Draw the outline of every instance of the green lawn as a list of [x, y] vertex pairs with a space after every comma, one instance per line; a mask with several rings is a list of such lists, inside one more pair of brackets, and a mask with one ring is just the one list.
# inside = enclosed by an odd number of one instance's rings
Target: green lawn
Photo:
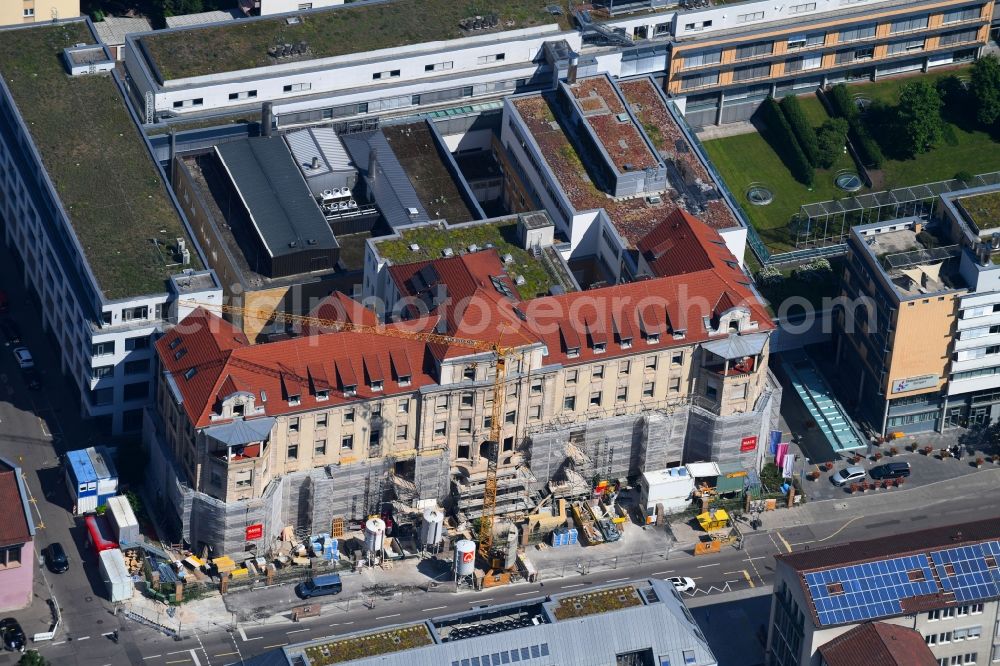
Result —
[[[790, 220], [804, 204], [826, 201], [848, 196], [833, 184], [836, 170], [855, 167], [849, 157], [845, 154], [830, 171], [816, 170], [814, 187], [810, 189], [794, 180], [775, 152], [760, 134], [752, 133], [708, 141], [704, 145], [710, 158], [739, 202], [762, 239], [775, 252], [787, 251], [794, 246], [788, 225]], [[1000, 170], [1000, 146], [985, 132], [964, 129], [951, 123], [946, 123], [945, 139], [932, 151], [907, 160], [885, 160], [882, 173], [872, 173], [881, 190], [951, 179], [959, 170], [977, 174]], [[900, 87], [915, 77], [888, 78], [874, 83], [852, 84], [849, 92], [893, 104], [897, 101]], [[746, 201], [745, 192], [751, 182], [762, 182], [774, 192], [774, 203], [764, 207], [752, 206]], [[815, 94], [802, 94], [799, 98], [803, 110], [812, 124], [818, 127], [829, 118]], [[946, 76], [968, 76], [968, 68], [940, 71], [925, 75], [932, 83]]]
[[[816, 170], [814, 186], [811, 190], [793, 178], [778, 156], [761, 135], [755, 132], [705, 142], [704, 145], [710, 158], [735, 196], [764, 242], [774, 251], [780, 252], [793, 249], [793, 241], [789, 234], [788, 225], [793, 215], [798, 213], [802, 204], [832, 199], [844, 193], [833, 184], [836, 170], [853, 167], [850, 157], [844, 154], [832, 170]], [[770, 188], [774, 195], [774, 200], [769, 206], [755, 206], [748, 203], [745, 196], [747, 187], [753, 182], [759, 182]]]

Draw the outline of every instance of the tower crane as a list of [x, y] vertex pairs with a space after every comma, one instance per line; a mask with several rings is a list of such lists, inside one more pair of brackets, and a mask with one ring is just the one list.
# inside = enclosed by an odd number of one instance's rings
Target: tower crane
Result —
[[500, 338], [495, 342], [466, 338], [435, 333], [408, 331], [379, 324], [362, 324], [339, 320], [231, 305], [211, 303], [192, 303], [208, 310], [238, 315], [267, 322], [278, 319], [288, 323], [308, 324], [330, 330], [361, 333], [460, 347], [481, 352], [489, 352], [495, 356], [496, 370], [492, 388], [492, 412], [487, 450], [487, 473], [484, 488], [483, 510], [478, 531], [478, 550], [488, 569], [492, 568], [493, 552], [493, 530], [497, 499], [497, 484], [499, 445], [502, 435], [507, 361], [515, 355], [515, 348], [502, 345]]

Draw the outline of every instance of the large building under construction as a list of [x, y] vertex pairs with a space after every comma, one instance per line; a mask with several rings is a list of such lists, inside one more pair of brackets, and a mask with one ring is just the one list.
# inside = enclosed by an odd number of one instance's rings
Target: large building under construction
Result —
[[[352, 523], [392, 505], [397, 519], [428, 505], [442, 505], [461, 521], [482, 516], [494, 400], [502, 399], [496, 512], [498, 516], [525, 514], [543, 495], [586, 495], [595, 480], [616, 480], [696, 460], [739, 462], [747, 469], [758, 469], [766, 435], [776, 422], [781, 392], [768, 369], [769, 338], [774, 325], [717, 231], [678, 209], [636, 243], [651, 276], [635, 282], [522, 299], [523, 275], [494, 246], [415, 263], [393, 263], [388, 277], [400, 301], [385, 328], [367, 332], [310, 330], [288, 340], [252, 345], [238, 328], [207, 310], [198, 310], [156, 343], [163, 371], [157, 409], [146, 429], [151, 438], [156, 491], [169, 512], [176, 536], [200, 551], [207, 546], [215, 553], [265, 550], [287, 525], [304, 534]], [[377, 316], [339, 294], [316, 309], [321, 317], [360, 326], [374, 322]], [[511, 350], [501, 395], [494, 395], [496, 359], [488, 346], [498, 343]], [[247, 540], [250, 525], [263, 525], [261, 539]]]

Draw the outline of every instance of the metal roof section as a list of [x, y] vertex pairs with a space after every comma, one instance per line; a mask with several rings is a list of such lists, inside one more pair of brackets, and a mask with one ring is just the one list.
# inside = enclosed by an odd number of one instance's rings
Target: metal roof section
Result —
[[812, 361], [802, 351], [783, 353], [781, 365], [796, 392], [811, 416], [835, 452], [849, 451], [865, 448], [868, 443], [851, 421], [843, 407], [833, 395], [832, 389], [825, 381]]
[[[365, 172], [367, 185], [373, 200], [388, 224], [393, 228], [431, 221], [430, 217], [422, 205], [408, 177], [382, 133], [378, 132], [352, 134], [341, 137], [349, 155], [359, 170]], [[375, 163], [374, 169], [371, 163], [373, 156]]]
[[205, 435], [227, 446], [239, 446], [261, 441], [267, 439], [274, 425], [275, 419], [271, 417], [262, 417], [249, 420], [237, 420], [232, 423], [209, 427], [204, 430]]
[[316, 127], [290, 132], [283, 137], [303, 175], [306, 179], [333, 172], [355, 172], [356, 168], [336, 132], [330, 127]]
[[762, 353], [769, 337], [766, 333], [740, 335], [732, 334], [725, 339], [702, 343], [705, 349], [720, 357], [732, 360], [756, 355]]
[[260, 137], [220, 144], [215, 149], [234, 184], [268, 253], [272, 258], [308, 250], [336, 250], [339, 246], [281, 137]]
[[216, 10], [184, 15], [165, 17], [166, 28], [188, 27], [208, 25], [217, 23], [226, 22], [239, 19], [241, 15], [238, 9], [232, 9], [230, 10]]
[[130, 34], [148, 32], [153, 30], [151, 23], [146, 18], [138, 17], [122, 17], [106, 16], [103, 21], [94, 23], [94, 29], [102, 42], [109, 45], [121, 45], [125, 43], [125, 35]]
[[[557, 620], [553, 610], [562, 603], [572, 604], [582, 597], [598, 597], [602, 594], [619, 592], [621, 587], [598, 589], [473, 610], [430, 620], [423, 625], [429, 632], [434, 644], [336, 662], [357, 665], [377, 662], [382, 666], [486, 666], [513, 663], [594, 666], [615, 663], [619, 655], [646, 657], [653, 663], [693, 666], [716, 666], [717, 662], [699, 628], [670, 584], [659, 580], [650, 580], [644, 584], [626, 586], [641, 599], [636, 605], [623, 608], [609, 604], [606, 610], [579, 613]], [[269, 658], [261, 663], [313, 665], [309, 655], [323, 655], [323, 648], [351, 636], [309, 642], [282, 648], [284, 661]], [[468, 630], [458, 638], [450, 638], [458, 623]], [[360, 639], [393, 628], [382, 628], [353, 636]], [[510, 620], [514, 616], [527, 618], [527, 622]]]

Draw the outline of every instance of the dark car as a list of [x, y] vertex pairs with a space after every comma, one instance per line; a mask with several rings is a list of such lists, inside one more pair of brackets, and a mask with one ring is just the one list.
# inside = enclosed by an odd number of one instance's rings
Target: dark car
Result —
[[53, 542], [46, 550], [45, 555], [46, 563], [50, 571], [54, 573], [63, 573], [68, 570], [69, 566], [68, 558], [63, 548], [59, 542]]
[[30, 390], [40, 390], [42, 385], [41, 382], [41, 378], [38, 372], [33, 368], [29, 368], [22, 371], [22, 376], [25, 383]]
[[16, 323], [8, 319], [2, 319], [0, 322], [0, 329], [2, 329], [3, 334], [8, 343], [15, 345], [21, 344], [22, 340], [20, 330]]
[[892, 462], [874, 467], [869, 470], [869, 474], [874, 480], [893, 479], [907, 477], [911, 475], [911, 468], [909, 462]]
[[15, 618], [6, 618], [0, 621], [0, 637], [2, 637], [5, 650], [13, 651], [24, 652], [26, 644], [25, 633]]

